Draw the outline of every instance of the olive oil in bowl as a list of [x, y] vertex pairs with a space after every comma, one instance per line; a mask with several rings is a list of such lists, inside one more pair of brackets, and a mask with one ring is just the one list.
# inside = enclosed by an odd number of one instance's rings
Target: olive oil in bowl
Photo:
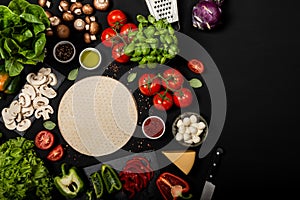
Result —
[[97, 68], [100, 65], [101, 61], [101, 55], [99, 51], [97, 49], [93, 48], [86, 48], [80, 53], [79, 60], [80, 63], [83, 68], [90, 70]]

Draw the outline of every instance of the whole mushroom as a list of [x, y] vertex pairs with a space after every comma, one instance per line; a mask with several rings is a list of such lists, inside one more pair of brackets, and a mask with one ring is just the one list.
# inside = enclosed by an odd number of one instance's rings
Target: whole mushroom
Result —
[[61, 12], [66, 11], [70, 10], [69, 9], [69, 2], [65, 0], [61, 1], [59, 5], [59, 9]]
[[89, 24], [94, 21], [96, 21], [96, 17], [94, 16], [87, 16], [85, 17], [85, 21], [88, 25]]
[[61, 25], [58, 25], [56, 30], [57, 34], [60, 39], [67, 39], [70, 35], [70, 31], [69, 27], [63, 24], [59, 24]]
[[56, 27], [54, 26], [58, 26], [61, 22], [60, 18], [56, 16], [53, 16], [49, 18], [51, 26]]
[[74, 19], [74, 15], [70, 12], [72, 11], [67, 11], [65, 12], [64, 12], [62, 16], [64, 21], [68, 21], [67, 22], [75, 20]]
[[99, 29], [99, 24], [97, 22], [93, 21], [91, 23], [86, 26], [86, 30], [88, 30], [92, 36], [93, 35], [94, 35], [98, 33]]
[[70, 11], [74, 13], [76, 15], [81, 15], [82, 13], [82, 7], [83, 7], [82, 3], [78, 2], [74, 2], [76, 3], [71, 4], [70, 9]]
[[51, 4], [52, 4], [51, 1], [45, 0], [38, 0], [38, 4], [42, 7], [45, 7], [50, 8]]
[[49, 11], [45, 11], [45, 13], [48, 19], [51, 17], [52, 17], [52, 13]]
[[92, 6], [89, 4], [85, 4], [82, 8], [82, 12], [86, 15], [91, 15], [92, 14], [94, 10]]
[[85, 33], [84, 36], [84, 42], [88, 44], [92, 42], [93, 40], [94, 42], [97, 38], [96, 37], [96, 35], [92, 35], [89, 33]]
[[109, 5], [110, 5], [109, 0], [94, 0], [93, 3], [93, 4], [95, 8], [96, 9], [102, 11], [104, 11], [108, 9]]
[[85, 29], [85, 27], [86, 23], [81, 19], [79, 18], [78, 20], [77, 18], [74, 22], [74, 27], [76, 30], [81, 31]]

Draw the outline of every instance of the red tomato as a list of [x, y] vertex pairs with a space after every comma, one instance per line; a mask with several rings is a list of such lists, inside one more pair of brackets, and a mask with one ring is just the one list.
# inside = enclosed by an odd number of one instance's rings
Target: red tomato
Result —
[[112, 47], [114, 43], [115, 44], [118, 43], [118, 40], [116, 36], [117, 35], [116, 31], [111, 28], [107, 28], [102, 32], [101, 36], [101, 40], [104, 45], [108, 47]]
[[115, 45], [114, 46], [112, 50], [112, 56], [117, 62], [121, 63], [125, 63], [129, 61], [130, 57], [125, 54], [124, 53], [124, 43], [119, 43]]
[[143, 74], [140, 78], [138, 84], [139, 84], [139, 88], [142, 94], [143, 94], [147, 96], [151, 96], [155, 94], [160, 91], [161, 85], [160, 79], [158, 78], [157, 78], [155, 74]]
[[107, 16], [107, 21], [110, 27], [117, 29], [118, 29], [123, 26], [123, 25], [127, 23], [127, 18], [125, 14], [120, 10], [112, 10]]
[[176, 106], [181, 107], [179, 108], [184, 108], [189, 106], [190, 105], [191, 105], [193, 98], [192, 93], [189, 89], [185, 88], [181, 88], [183, 89], [178, 90], [175, 92], [174, 92], [173, 96], [173, 100]]
[[57, 146], [48, 154], [47, 159], [51, 161], [57, 161], [61, 159], [64, 154], [64, 150], [61, 144], [60, 144]]
[[48, 149], [53, 145], [54, 141], [54, 136], [51, 132], [44, 130], [42, 131], [40, 131], [35, 137], [35, 143], [36, 147], [43, 150], [47, 150]]
[[204, 70], [204, 66], [203, 63], [199, 60], [195, 59], [191, 59], [193, 60], [188, 61], [188, 65], [189, 69], [195, 73], [201, 74], [201, 72], [202, 74]]
[[123, 25], [120, 30], [120, 33], [123, 35], [128, 35], [128, 33], [132, 32], [137, 31], [137, 26], [133, 23], [128, 23], [124, 25]]
[[153, 101], [154, 107], [159, 110], [163, 110], [167, 111], [168, 110], [172, 107], [173, 103], [172, 95], [169, 93], [165, 91], [162, 91], [158, 93], [154, 96]]
[[162, 84], [164, 87], [169, 89], [173, 91], [173, 90], [177, 90], [177, 89], [181, 88], [182, 85], [184, 81], [184, 77], [183, 76], [178, 70], [172, 68], [165, 70], [163, 73], [163, 77]]

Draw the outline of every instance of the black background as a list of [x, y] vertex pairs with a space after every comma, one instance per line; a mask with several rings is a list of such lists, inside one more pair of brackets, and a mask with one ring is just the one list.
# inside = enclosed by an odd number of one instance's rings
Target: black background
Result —
[[[209, 53], [217, 65], [222, 76], [226, 88], [228, 104], [226, 122], [218, 144], [225, 149], [225, 154], [218, 172], [214, 199], [264, 199], [272, 197], [286, 199], [298, 193], [297, 188], [299, 181], [298, 147], [299, 139], [297, 126], [298, 122], [299, 83], [298, 78], [300, 70], [299, 61], [300, 32], [299, 25], [300, 14], [298, 10], [300, 4], [298, 1], [266, 0], [262, 1], [256, 0], [247, 1], [243, 0], [225, 0], [223, 8], [223, 24], [217, 31], [203, 32], [192, 27], [191, 18], [191, 8], [198, 0], [178, 0], [179, 16], [181, 27], [181, 31], [199, 42]], [[121, 9], [134, 21], [134, 16], [139, 13], [148, 14], [147, 8], [143, 0], [113, 0], [113, 7]], [[203, 173], [204, 168], [199, 167], [199, 172]], [[104, 18], [101, 22], [106, 27]]]

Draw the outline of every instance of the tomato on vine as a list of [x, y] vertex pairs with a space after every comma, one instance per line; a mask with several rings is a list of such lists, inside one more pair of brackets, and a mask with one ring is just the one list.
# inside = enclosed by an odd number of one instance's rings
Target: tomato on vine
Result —
[[153, 101], [154, 107], [159, 110], [165, 111], [169, 110], [172, 106], [173, 104], [173, 100], [172, 96], [169, 92], [165, 91], [162, 91], [158, 93], [154, 96]]

